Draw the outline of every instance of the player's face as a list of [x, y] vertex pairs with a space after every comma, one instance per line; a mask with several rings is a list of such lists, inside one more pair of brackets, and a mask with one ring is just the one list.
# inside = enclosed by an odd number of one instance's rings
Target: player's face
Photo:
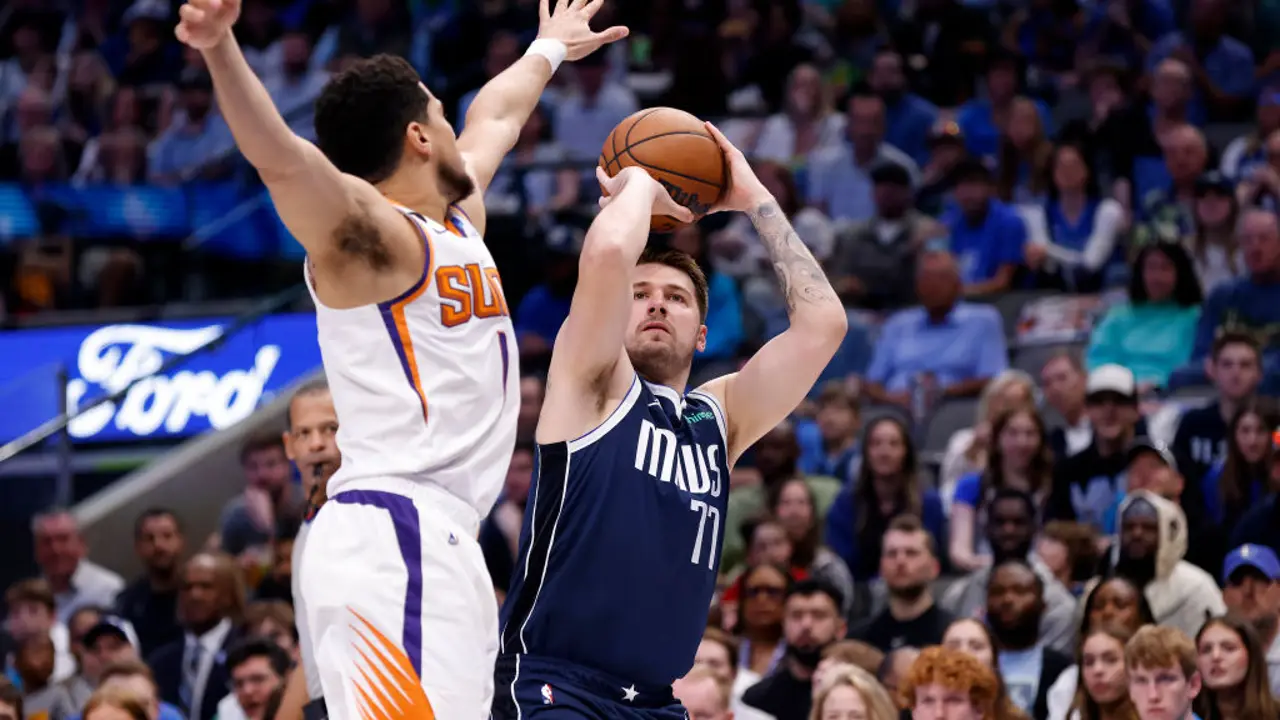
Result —
[[691, 281], [685, 273], [666, 265], [647, 264], [637, 266], [633, 278], [633, 301], [625, 347], [632, 363], [639, 375], [653, 382], [674, 381], [691, 368], [694, 352], [705, 347], [706, 328], [702, 323], [696, 295]]
[[1129, 693], [1141, 720], [1178, 720], [1186, 716], [1193, 700], [1199, 692], [1201, 684], [1198, 671], [1188, 678], [1178, 666], [1157, 668], [1133, 667], [1128, 669]]
[[1212, 690], [1220, 691], [1238, 687], [1243, 683], [1248, 670], [1249, 660], [1248, 652], [1241, 637], [1233, 629], [1216, 622], [1203, 630], [1197, 644], [1198, 659], [1197, 664], [1205, 685]]
[[444, 114], [443, 106], [439, 99], [433, 96], [423, 84], [419, 83], [421, 89], [429, 98], [427, 114], [428, 120], [423, 130], [430, 142], [430, 156], [435, 164], [440, 191], [451, 204], [465, 199], [474, 193], [475, 185], [467, 170], [464, 160], [457, 144], [457, 138], [453, 128]]

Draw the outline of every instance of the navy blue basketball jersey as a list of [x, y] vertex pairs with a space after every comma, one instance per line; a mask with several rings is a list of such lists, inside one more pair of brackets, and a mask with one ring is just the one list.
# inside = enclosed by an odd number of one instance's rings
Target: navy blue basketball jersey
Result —
[[717, 578], [729, 486], [725, 416], [716, 398], [695, 390], [684, 396], [636, 377], [625, 399], [601, 426], [576, 440], [539, 446], [533, 487], [530, 492], [515, 571], [502, 614], [501, 652], [563, 660], [639, 684], [667, 686], [690, 669], [704, 629]]

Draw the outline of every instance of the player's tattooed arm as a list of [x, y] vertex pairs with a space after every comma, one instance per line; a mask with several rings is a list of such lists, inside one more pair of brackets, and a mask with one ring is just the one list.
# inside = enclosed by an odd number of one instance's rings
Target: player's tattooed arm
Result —
[[813, 305], [841, 307], [840, 300], [818, 262], [801, 240], [776, 201], [771, 198], [746, 212], [768, 252], [783, 295], [787, 304], [789, 317], [794, 321], [796, 313], [804, 306]]

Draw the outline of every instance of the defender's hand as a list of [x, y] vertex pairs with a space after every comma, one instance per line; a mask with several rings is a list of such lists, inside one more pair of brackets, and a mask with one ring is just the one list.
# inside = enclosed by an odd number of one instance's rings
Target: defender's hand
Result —
[[176, 37], [185, 44], [198, 50], [204, 50], [214, 47], [228, 36], [240, 13], [242, 0], [188, 0], [179, 10], [180, 21], [175, 30]]
[[681, 222], [690, 223], [695, 219], [692, 211], [676, 202], [662, 185], [642, 168], [633, 166], [624, 168], [611, 178], [607, 174], [602, 168], [597, 167], [596, 174], [603, 191], [603, 195], [599, 202], [601, 208], [605, 207], [628, 188], [635, 190], [648, 190], [652, 196], [652, 214], [658, 216], [670, 216]]
[[743, 153], [737, 148], [710, 122], [706, 122], [705, 127], [720, 147], [727, 161], [729, 174], [728, 185], [719, 202], [711, 209], [711, 213], [731, 211], [749, 211], [762, 203], [772, 201], [772, 196], [757, 177]]
[[611, 27], [601, 32], [592, 31], [589, 23], [602, 6], [605, 0], [555, 0], [554, 11], [550, 7], [551, 0], [540, 0], [539, 5], [540, 20], [538, 38], [556, 40], [563, 42], [567, 49], [566, 61], [580, 60], [603, 46], [627, 37], [629, 30], [622, 26]]

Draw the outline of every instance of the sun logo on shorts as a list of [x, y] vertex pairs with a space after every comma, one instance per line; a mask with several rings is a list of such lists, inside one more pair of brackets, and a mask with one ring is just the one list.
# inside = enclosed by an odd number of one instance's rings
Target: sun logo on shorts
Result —
[[349, 627], [361, 642], [353, 642], [353, 649], [363, 663], [363, 667], [358, 666], [360, 678], [355, 683], [360, 715], [360, 720], [435, 720], [434, 712], [425, 694], [418, 676], [404, 651], [353, 609], [352, 613], [359, 622]]

